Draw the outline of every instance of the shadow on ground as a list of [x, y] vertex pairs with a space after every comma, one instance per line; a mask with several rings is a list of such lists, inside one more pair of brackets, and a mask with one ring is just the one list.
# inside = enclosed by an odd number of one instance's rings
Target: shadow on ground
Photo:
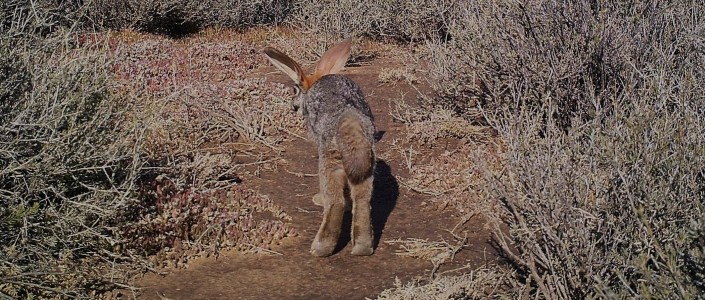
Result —
[[372, 209], [372, 224], [374, 231], [374, 247], [376, 250], [388, 219], [396, 204], [399, 196], [399, 186], [397, 181], [393, 174], [390, 166], [384, 160], [378, 160], [375, 172], [373, 198], [371, 203]]

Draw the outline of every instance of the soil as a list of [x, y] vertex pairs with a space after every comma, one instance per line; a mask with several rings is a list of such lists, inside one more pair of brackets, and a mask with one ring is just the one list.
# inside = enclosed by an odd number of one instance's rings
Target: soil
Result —
[[[349, 233], [345, 230], [335, 254], [330, 257], [318, 258], [309, 254], [310, 244], [320, 223], [322, 210], [310, 200], [318, 190], [318, 177], [304, 175], [317, 173], [316, 150], [312, 142], [297, 137], [283, 144], [286, 150], [282, 156], [288, 163], [275, 171], [265, 171], [256, 176], [244, 177], [242, 184], [268, 195], [292, 217], [292, 224], [298, 231], [298, 236], [284, 239], [280, 244], [272, 246], [272, 253], [246, 254], [235, 252], [224, 252], [219, 257], [199, 258], [191, 261], [187, 269], [170, 270], [166, 276], [151, 273], [146, 275], [136, 283], [143, 289], [138, 299], [362, 299], [375, 296], [385, 289], [393, 287], [396, 277], [405, 282], [412, 280], [427, 280], [432, 274], [433, 264], [427, 260], [398, 255], [399, 245], [386, 243], [392, 240], [414, 238], [435, 241], [444, 240], [453, 245], [460, 243], [450, 232], [461, 220], [461, 214], [454, 209], [441, 207], [428, 196], [414, 192], [400, 186], [398, 179], [407, 175], [400, 159], [395, 159], [394, 154], [380, 155], [390, 160], [378, 160], [373, 201], [373, 224], [376, 241], [375, 253], [367, 258], [350, 255]], [[419, 92], [429, 93], [430, 89], [422, 85], [416, 89], [402, 82], [384, 85], [378, 83], [378, 73], [383, 68], [399, 68], [400, 64], [390, 60], [379, 59], [360, 66], [347, 67], [344, 72], [361, 86], [374, 113], [379, 139], [376, 148], [378, 154], [386, 154], [391, 141], [404, 136], [405, 125], [393, 121], [389, 113], [389, 101], [407, 93], [406, 100]], [[435, 273], [451, 272], [455, 269], [475, 268], [495, 260], [496, 256], [488, 242], [489, 236], [480, 219], [472, 219], [454, 231], [467, 233], [467, 245], [453, 260], [441, 266]], [[269, 68], [259, 70], [254, 76], [264, 76], [271, 80], [287, 84], [289, 79]], [[437, 153], [438, 149], [429, 148], [421, 150], [430, 155]], [[348, 214], [345, 226], [350, 226], [350, 218]], [[442, 142], [445, 148], [454, 141]]]

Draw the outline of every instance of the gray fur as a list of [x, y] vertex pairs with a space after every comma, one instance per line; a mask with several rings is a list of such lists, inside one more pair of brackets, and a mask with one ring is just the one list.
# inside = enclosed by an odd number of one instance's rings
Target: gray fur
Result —
[[334, 139], [342, 115], [347, 112], [357, 116], [364, 129], [365, 136], [369, 141], [373, 142], [373, 136], [375, 131], [374, 120], [371, 110], [364, 98], [362, 91], [352, 80], [342, 75], [334, 74], [321, 77], [308, 91], [300, 95], [298, 102], [301, 106], [302, 112], [308, 124], [307, 124], [311, 137], [315, 139], [319, 147], [329, 143]]
[[295, 109], [300, 104], [300, 110], [306, 121], [309, 133], [318, 146], [320, 191], [313, 198], [314, 203], [324, 206], [323, 220], [311, 246], [311, 253], [316, 256], [327, 256], [333, 253], [339, 237], [345, 210], [352, 210], [353, 216], [351, 238], [353, 255], [370, 255], [374, 252], [373, 245], [373, 233], [371, 223], [371, 200], [373, 189], [373, 175], [375, 166], [374, 139], [375, 128], [372, 113], [360, 88], [348, 77], [334, 74], [343, 67], [349, 56], [351, 39], [346, 39], [325, 52], [313, 74], [306, 76], [299, 65], [283, 53], [273, 48], [267, 47], [264, 52], [272, 63], [290, 77], [302, 91], [292, 104]]
[[[374, 146], [374, 135], [375, 129], [372, 112], [359, 87], [348, 77], [341, 75], [326, 75], [317, 80], [310, 89], [299, 96], [302, 112], [306, 120], [310, 135], [318, 145], [320, 192], [314, 197], [313, 201], [324, 206], [324, 218], [311, 248], [311, 253], [316, 256], [331, 256], [338, 239], [344, 209], [350, 209], [348, 203], [352, 203], [353, 217], [352, 231], [353, 255], [371, 255], [373, 251], [372, 245], [373, 237], [370, 216], [370, 204], [373, 186], [373, 172], [375, 167]], [[339, 176], [348, 179], [341, 183]], [[346, 196], [345, 190], [349, 191]]]

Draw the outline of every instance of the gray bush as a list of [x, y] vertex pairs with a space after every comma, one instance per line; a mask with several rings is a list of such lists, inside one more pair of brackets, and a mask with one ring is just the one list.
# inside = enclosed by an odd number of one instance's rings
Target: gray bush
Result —
[[[481, 3], [467, 10], [456, 37], [447, 55], [459, 54], [454, 70], [438, 78], [458, 84], [443, 87], [442, 91], [454, 101], [467, 101], [469, 95], [482, 98], [486, 113], [506, 143], [506, 172], [487, 175], [487, 192], [502, 203], [500, 210], [487, 212], [494, 223], [495, 242], [517, 269], [514, 294], [549, 299], [612, 298], [697, 298], [704, 293], [705, 244], [702, 237], [705, 217], [705, 95], [702, 84], [705, 77], [705, 28], [702, 21], [705, 5], [691, 0], [662, 6], [655, 3], [634, 3], [630, 5], [597, 2], [568, 4], [536, 0], [530, 7], [514, 3]], [[480, 78], [482, 85], [464, 85], [454, 78], [474, 78]], [[441, 66], [452, 60], [446, 56], [436, 65]], [[509, 224], [508, 232], [500, 226]]]
[[104, 49], [81, 49], [80, 54], [70, 46], [72, 41], [53, 7], [16, 1], [4, 4], [2, 24], [4, 30], [0, 34], [0, 131], [0, 298], [88, 297], [98, 292], [112, 289], [126, 282], [136, 260], [120, 248], [123, 243], [117, 232], [117, 225], [133, 192], [135, 182], [141, 166], [139, 145], [131, 138], [139, 134], [139, 127], [122, 110], [129, 107], [127, 101], [109, 92], [109, 60]]
[[383, 1], [376, 0], [362, 1], [342, 0], [344, 1], [296, 1], [288, 22], [306, 31], [325, 36], [331, 36], [331, 41], [344, 36], [364, 36], [374, 38], [388, 38], [407, 41], [418, 41], [428, 39], [440, 40], [447, 37], [447, 26], [445, 22], [451, 18], [455, 7], [461, 5], [456, 1], [411, 1], [405, 0]]

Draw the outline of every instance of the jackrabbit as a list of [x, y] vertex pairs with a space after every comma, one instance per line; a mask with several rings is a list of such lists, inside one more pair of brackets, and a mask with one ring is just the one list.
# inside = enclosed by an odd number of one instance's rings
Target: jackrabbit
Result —
[[294, 101], [294, 110], [300, 109], [307, 122], [309, 134], [318, 145], [320, 192], [313, 197], [313, 202], [324, 207], [323, 221], [311, 246], [311, 254], [321, 257], [331, 255], [334, 251], [340, 235], [344, 213], [352, 201], [352, 255], [371, 255], [373, 251], [373, 235], [371, 223], [371, 208], [370, 204], [373, 187], [373, 175], [375, 166], [374, 137], [375, 128], [372, 114], [360, 88], [348, 77], [336, 74], [343, 68], [350, 54], [351, 39], [347, 39], [335, 45], [323, 54], [313, 74], [305, 75], [301, 66], [282, 52], [270, 47], [266, 47], [263, 51], [274, 66], [290, 77], [296, 85], [297, 95]]

